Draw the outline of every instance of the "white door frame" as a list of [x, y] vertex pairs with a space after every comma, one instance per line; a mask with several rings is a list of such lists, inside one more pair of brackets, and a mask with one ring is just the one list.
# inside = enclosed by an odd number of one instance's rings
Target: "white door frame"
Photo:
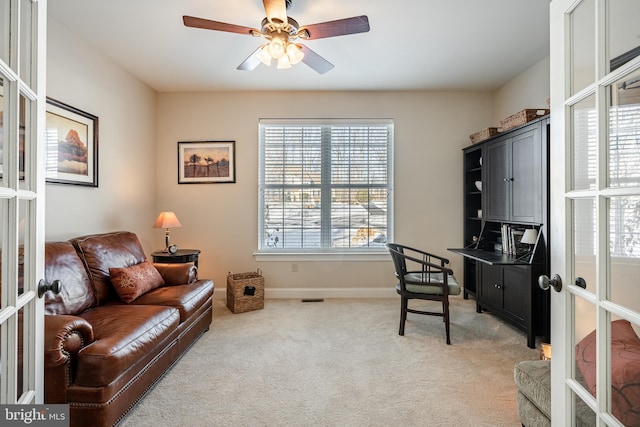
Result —
[[[47, 6], [46, 0], [6, 0], [0, 7], [2, 12], [0, 30], [3, 42], [0, 52], [0, 76], [2, 80], [3, 142], [2, 177], [0, 181], [0, 234], [2, 292], [0, 296], [0, 324], [2, 339], [0, 346], [0, 404], [28, 404], [43, 403], [44, 397], [44, 332], [44, 302], [38, 295], [38, 282], [44, 275], [44, 198], [45, 188], [43, 147], [45, 131], [46, 79], [46, 34]], [[20, 150], [20, 139], [24, 140], [24, 150]], [[22, 358], [22, 372], [17, 363]]]
[[[623, 306], [621, 301], [613, 302], [609, 296], [611, 260], [609, 248], [609, 201], [615, 197], [640, 195], [638, 186], [624, 188], [611, 186], [608, 181], [608, 149], [609, 111], [607, 86], [640, 68], [639, 56], [609, 74], [607, 15], [609, 11], [607, 0], [591, 0], [594, 10], [588, 10], [595, 16], [590, 24], [594, 34], [593, 47], [595, 62], [592, 83], [572, 93], [572, 51], [577, 43], [572, 42], [572, 12], [576, 7], [590, 5], [587, 0], [552, 0], [550, 7], [551, 38], [550, 53], [551, 87], [551, 182], [556, 183], [551, 188], [551, 217], [555, 220], [550, 224], [551, 242], [551, 271], [560, 275], [564, 281], [562, 292], [552, 292], [551, 299], [552, 342], [551, 413], [553, 426], [570, 426], [576, 423], [574, 400], [576, 396], [585, 403], [595, 415], [595, 425], [619, 426], [619, 422], [611, 415], [609, 408], [611, 361], [609, 347], [612, 318], [622, 318], [640, 325], [640, 314]], [[589, 97], [594, 98], [597, 135], [595, 162], [595, 186], [587, 189], [573, 188], [574, 167], [572, 154], [573, 122], [571, 107]], [[592, 201], [595, 208], [595, 270], [590, 291], [575, 285], [574, 214], [574, 201], [580, 199]], [[582, 386], [573, 373], [576, 368], [574, 345], [579, 337], [575, 337], [576, 305], [577, 299], [593, 307], [594, 319], [586, 319], [596, 327], [597, 393], [596, 399]], [[640, 293], [626, 297], [631, 298], [640, 297]]]

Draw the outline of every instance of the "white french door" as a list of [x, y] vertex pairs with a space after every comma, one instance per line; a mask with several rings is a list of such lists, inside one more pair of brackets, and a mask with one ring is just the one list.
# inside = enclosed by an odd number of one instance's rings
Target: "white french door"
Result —
[[41, 153], [44, 146], [45, 90], [46, 0], [0, 0], [0, 290], [0, 404], [30, 404], [43, 403], [43, 300], [38, 297], [38, 281], [44, 274], [44, 157]]
[[564, 282], [561, 292], [551, 292], [552, 344], [552, 426], [596, 425], [601, 426], [638, 425], [640, 402], [637, 398], [627, 401], [628, 393], [620, 384], [619, 362], [624, 355], [616, 343], [622, 331], [631, 332], [633, 325], [640, 334], [640, 195], [640, 0], [552, 0], [550, 9], [551, 31], [551, 187], [551, 271], [560, 275]]

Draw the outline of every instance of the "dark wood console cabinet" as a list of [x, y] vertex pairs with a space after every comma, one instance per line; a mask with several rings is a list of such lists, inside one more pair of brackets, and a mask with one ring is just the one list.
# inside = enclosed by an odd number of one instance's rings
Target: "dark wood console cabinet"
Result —
[[[548, 274], [549, 258], [548, 250], [549, 238], [549, 169], [549, 120], [546, 116], [463, 149], [463, 184], [464, 210], [463, 231], [464, 247], [450, 251], [463, 255], [464, 298], [475, 297], [478, 312], [488, 311], [519, 328], [527, 334], [527, 345], [534, 349], [536, 336], [543, 336], [548, 343], [549, 337], [549, 293], [541, 290], [537, 283], [540, 274]], [[531, 248], [532, 252], [526, 256], [505, 254], [500, 249], [503, 225], [518, 229], [535, 228], [538, 232], [538, 242]]]

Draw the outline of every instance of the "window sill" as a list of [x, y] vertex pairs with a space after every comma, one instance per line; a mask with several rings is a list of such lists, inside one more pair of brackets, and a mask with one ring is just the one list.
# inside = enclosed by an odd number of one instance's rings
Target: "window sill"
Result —
[[277, 262], [289, 262], [293, 261], [304, 262], [316, 261], [325, 262], [353, 261], [360, 262], [369, 262], [392, 261], [388, 251], [384, 250], [378, 251], [355, 251], [331, 253], [327, 252], [257, 252], [253, 254], [256, 261]]

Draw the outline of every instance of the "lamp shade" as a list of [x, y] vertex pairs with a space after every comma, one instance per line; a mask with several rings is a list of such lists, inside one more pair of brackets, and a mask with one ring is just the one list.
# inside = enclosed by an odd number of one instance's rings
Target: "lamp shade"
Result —
[[526, 229], [522, 237], [521, 242], [521, 243], [528, 244], [535, 244], [537, 240], [538, 236], [538, 232], [537, 230], [532, 228], [533, 229]]
[[181, 224], [176, 216], [174, 212], [161, 212], [154, 223], [153, 228], [166, 228], [164, 229], [181, 227]]

